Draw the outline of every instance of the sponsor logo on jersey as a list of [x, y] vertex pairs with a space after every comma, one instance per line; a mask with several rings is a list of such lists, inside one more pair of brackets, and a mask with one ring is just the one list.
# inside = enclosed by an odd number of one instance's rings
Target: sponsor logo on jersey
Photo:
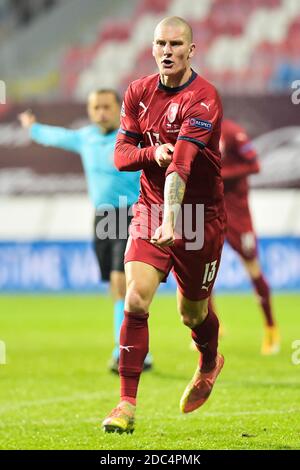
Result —
[[168, 109], [167, 116], [168, 119], [170, 123], [173, 123], [175, 121], [178, 110], [179, 105], [177, 104], [179, 103], [171, 103]]
[[212, 131], [212, 123], [208, 121], [203, 120], [198, 118], [190, 118], [189, 123], [189, 125], [193, 127], [202, 128], [210, 131], [211, 129]]
[[202, 285], [201, 289], [203, 289], [207, 291], [209, 290], [211, 284], [211, 282], [208, 286]]
[[140, 108], [141, 106], [144, 111], [144, 114], [146, 112], [148, 108], [147, 107], [141, 100], [139, 103]]
[[200, 105], [204, 107], [209, 111], [210, 111], [211, 102], [210, 104], [203, 103], [205, 102], [201, 102]]

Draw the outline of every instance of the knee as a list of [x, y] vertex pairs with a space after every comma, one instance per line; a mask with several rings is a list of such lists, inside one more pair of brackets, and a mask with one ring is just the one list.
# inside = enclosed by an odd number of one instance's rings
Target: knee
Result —
[[181, 314], [181, 319], [183, 324], [189, 328], [192, 329], [196, 327], [197, 325], [201, 323], [201, 321], [198, 317], [194, 317], [187, 314]]
[[189, 311], [187, 310], [183, 307], [181, 307], [180, 310], [181, 319], [183, 324], [189, 328], [192, 329], [196, 327], [201, 324], [204, 320], [207, 314], [207, 310], [203, 309], [196, 311]]
[[144, 294], [142, 289], [134, 285], [129, 285], [127, 288], [126, 296], [125, 301], [125, 307], [127, 311], [138, 313], [147, 312], [149, 307], [149, 302], [147, 298]]

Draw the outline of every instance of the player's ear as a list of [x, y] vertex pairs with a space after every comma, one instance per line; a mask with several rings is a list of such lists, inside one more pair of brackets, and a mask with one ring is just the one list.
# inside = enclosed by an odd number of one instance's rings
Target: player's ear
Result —
[[189, 48], [188, 59], [192, 58], [194, 56], [195, 50], [195, 44], [193, 43], [192, 42]]

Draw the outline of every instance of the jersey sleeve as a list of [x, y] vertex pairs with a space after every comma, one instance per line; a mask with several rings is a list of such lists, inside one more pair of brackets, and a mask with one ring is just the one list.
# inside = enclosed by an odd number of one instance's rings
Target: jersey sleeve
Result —
[[186, 184], [191, 171], [193, 161], [197, 156], [199, 150], [192, 142], [182, 140], [176, 143], [173, 155], [172, 161], [166, 170], [165, 177], [174, 172], [178, 174]]
[[143, 136], [141, 132], [138, 120], [138, 115], [139, 97], [137, 92], [133, 88], [133, 83], [127, 88], [121, 110], [121, 126], [117, 138], [114, 154], [114, 161], [116, 168], [122, 171], [139, 171], [155, 164], [155, 147], [138, 148], [138, 144], [143, 140]]
[[208, 144], [213, 132], [220, 131], [221, 120], [222, 116], [222, 107], [220, 99], [216, 93], [210, 98], [206, 98], [202, 100], [200, 96], [193, 97], [189, 103], [188, 103], [183, 111], [183, 119], [178, 138], [179, 142], [181, 140], [191, 142], [198, 146], [198, 148], [203, 149]]
[[61, 127], [46, 125], [38, 123], [34, 123], [30, 129], [30, 135], [31, 139], [37, 143], [47, 146], [51, 146], [61, 148], [65, 150], [80, 153], [81, 144], [80, 131], [76, 130], [68, 129]]
[[125, 94], [124, 100], [122, 104], [121, 111], [120, 119], [121, 123], [119, 133], [131, 138], [135, 139], [138, 143], [142, 140], [143, 136], [141, 132], [138, 120], [138, 107], [139, 101], [138, 96], [134, 96], [137, 94], [133, 87], [132, 83], [128, 88]]

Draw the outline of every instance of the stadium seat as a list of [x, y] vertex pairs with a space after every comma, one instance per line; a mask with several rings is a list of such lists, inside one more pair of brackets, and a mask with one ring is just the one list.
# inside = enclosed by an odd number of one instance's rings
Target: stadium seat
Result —
[[[238, 89], [237, 81], [245, 79], [247, 72], [250, 77], [246, 87], [253, 92], [271, 87], [272, 76], [291, 76], [291, 66], [294, 75], [299, 55], [298, 46], [300, 42], [300, 2], [296, 0], [249, 0], [245, 3], [238, 0], [203, 0], [199, 2], [186, 2], [186, 0], [142, 0], [138, 5], [132, 21], [123, 20], [110, 20], [104, 24], [93, 46], [87, 50], [87, 57], [83, 58], [83, 51], [74, 51], [67, 57], [63, 68], [67, 76], [65, 90], [76, 89], [75, 96], [83, 98], [94, 83], [110, 84], [123, 90], [130, 78], [155, 72], [155, 63], [152, 56], [151, 45], [153, 29], [163, 15], [174, 15], [183, 16], [189, 20], [194, 32], [194, 39], [197, 45], [197, 53], [194, 60], [195, 67], [213, 77], [220, 85], [221, 91], [234, 91]], [[281, 83], [286, 83], [286, 79], [280, 78]]]

